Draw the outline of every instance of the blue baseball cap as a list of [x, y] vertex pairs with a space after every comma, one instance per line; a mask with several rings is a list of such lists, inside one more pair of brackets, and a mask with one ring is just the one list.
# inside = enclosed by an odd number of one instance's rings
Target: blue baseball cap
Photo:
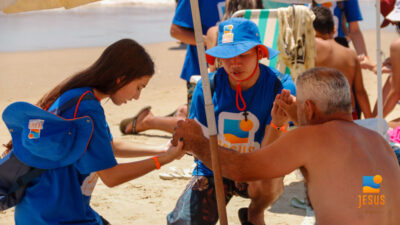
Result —
[[52, 169], [69, 165], [78, 160], [83, 154], [87, 147], [93, 132], [93, 123], [91, 118], [87, 116], [74, 119], [64, 119], [58, 116], [26, 102], [17, 102], [8, 106], [3, 112], [2, 117], [12, 136], [13, 150], [17, 158], [24, 163], [31, 166], [42, 169]]
[[241, 18], [231, 18], [231, 19], [224, 21], [219, 24], [218, 41], [217, 46], [211, 48], [206, 51], [206, 58], [208, 63], [212, 65], [214, 64], [216, 58], [232, 58], [244, 53], [257, 46], [262, 50], [263, 54], [263, 58], [266, 57], [271, 59], [278, 55], [279, 51], [273, 49], [268, 47], [261, 43], [259, 31], [257, 25], [253, 22], [247, 19]]

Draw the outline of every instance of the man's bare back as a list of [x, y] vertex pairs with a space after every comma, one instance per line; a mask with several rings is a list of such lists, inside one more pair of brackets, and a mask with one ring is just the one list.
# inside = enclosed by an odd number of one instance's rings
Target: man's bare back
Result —
[[[357, 125], [352, 122], [336, 120], [322, 124], [298, 128], [295, 133], [301, 134], [300, 139], [314, 135], [318, 138], [303, 141], [301, 145], [297, 146], [298, 151], [307, 155], [306, 163], [301, 168], [307, 182], [308, 193], [311, 203], [314, 208], [318, 224], [397, 224], [400, 220], [400, 216], [397, 212], [400, 208], [400, 193], [398, 189], [400, 185], [400, 169], [391, 148], [379, 134]], [[380, 192], [376, 194], [363, 193], [363, 176], [381, 176]]]
[[356, 71], [356, 62], [358, 61], [356, 53], [352, 49], [346, 48], [339, 44], [333, 39], [329, 39], [325, 40], [319, 37], [315, 38], [316, 44], [316, 52], [315, 67], [328, 67], [337, 69], [345, 75], [351, 87], [354, 82]]
[[[371, 113], [369, 101], [363, 83], [360, 64], [357, 57], [356, 53], [352, 49], [346, 48], [339, 44], [333, 39], [329, 39], [325, 40], [317, 37], [315, 41], [316, 51], [315, 67], [327, 67], [336, 69], [343, 73], [347, 79], [352, 90], [352, 103], [353, 109], [355, 109], [355, 97], [356, 97], [360, 105], [362, 111], [367, 119], [372, 116]], [[357, 94], [354, 97], [353, 93]]]

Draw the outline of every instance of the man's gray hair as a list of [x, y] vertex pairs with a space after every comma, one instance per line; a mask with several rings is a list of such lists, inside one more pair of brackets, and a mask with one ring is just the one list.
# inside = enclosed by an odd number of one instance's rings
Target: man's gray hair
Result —
[[346, 78], [342, 73], [335, 69], [327, 68], [319, 67], [321, 68], [314, 68], [306, 71], [297, 78], [296, 82], [296, 86], [299, 97], [301, 97], [300, 101], [310, 100], [315, 103], [322, 112], [326, 114], [332, 114], [337, 112], [341, 112], [352, 113], [352, 108], [350, 88], [348, 82]]

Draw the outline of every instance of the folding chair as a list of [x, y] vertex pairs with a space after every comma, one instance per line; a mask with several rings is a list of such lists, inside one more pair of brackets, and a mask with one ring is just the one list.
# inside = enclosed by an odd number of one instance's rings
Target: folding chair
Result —
[[[240, 10], [234, 13], [231, 17], [242, 17], [253, 21], [258, 26], [260, 33], [260, 41], [269, 47], [278, 50], [278, 40], [279, 28], [278, 9], [249, 9], [247, 10]], [[264, 58], [261, 62], [266, 65], [270, 67], [278, 69], [281, 73], [290, 74], [290, 70], [287, 66], [282, 63], [278, 63], [279, 61], [279, 55], [271, 60]], [[266, 34], [270, 34], [270, 37], [266, 38]]]

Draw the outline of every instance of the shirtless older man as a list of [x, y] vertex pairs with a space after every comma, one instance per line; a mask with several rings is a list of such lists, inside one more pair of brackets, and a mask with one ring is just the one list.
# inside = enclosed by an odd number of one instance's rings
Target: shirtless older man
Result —
[[357, 112], [355, 100], [356, 99], [365, 118], [373, 117], [372, 116], [369, 100], [363, 84], [360, 62], [354, 50], [342, 46], [334, 40], [335, 28], [332, 14], [330, 10], [324, 7], [313, 7], [313, 11], [316, 17], [313, 24], [316, 31], [316, 54], [315, 67], [328, 67], [337, 69], [345, 75], [355, 96], [352, 93], [353, 119], [359, 119], [361, 112]]
[[[220, 148], [219, 157], [223, 176], [236, 180], [247, 181], [278, 177], [282, 177], [298, 168], [302, 171], [306, 181], [310, 201], [315, 211], [317, 224], [330, 225], [355, 225], [359, 224], [368, 225], [397, 225], [400, 220], [400, 168], [393, 152], [388, 144], [378, 133], [355, 124], [352, 119], [350, 89], [346, 78], [337, 70], [325, 68], [316, 68], [305, 72], [297, 78], [297, 100], [287, 97], [288, 93], [284, 92], [276, 98], [274, 106], [282, 109], [299, 123], [299, 127], [287, 133], [271, 144], [263, 147], [257, 151], [244, 154]], [[210, 153], [208, 141], [202, 134], [201, 128], [193, 121], [187, 120], [179, 123], [174, 136], [174, 142], [182, 136], [184, 141], [184, 149], [190, 150], [193, 154], [202, 160], [207, 166], [211, 165]], [[292, 114], [296, 110], [296, 115]]]

